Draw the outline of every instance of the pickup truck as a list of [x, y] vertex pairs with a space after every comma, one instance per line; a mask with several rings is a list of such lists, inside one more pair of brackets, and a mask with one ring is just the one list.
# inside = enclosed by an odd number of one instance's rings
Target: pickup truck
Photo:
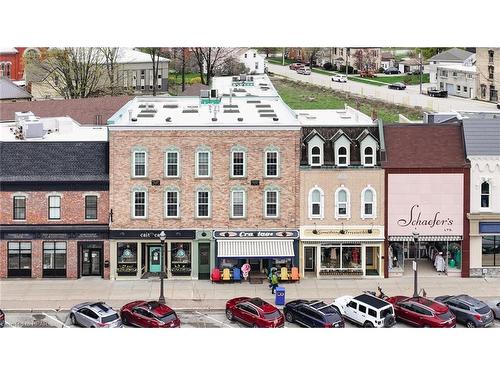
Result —
[[435, 88], [428, 88], [427, 90], [427, 94], [432, 97], [441, 97], [445, 98], [448, 97], [448, 93], [446, 90], [442, 90]]

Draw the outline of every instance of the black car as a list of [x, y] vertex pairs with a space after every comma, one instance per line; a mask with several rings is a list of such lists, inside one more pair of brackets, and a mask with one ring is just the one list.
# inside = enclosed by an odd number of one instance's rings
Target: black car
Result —
[[285, 319], [291, 323], [295, 323], [301, 326], [309, 328], [344, 328], [344, 320], [337, 310], [332, 306], [327, 304], [322, 301], [315, 300], [311, 301], [305, 300], [294, 300], [287, 303], [284, 308]]
[[494, 315], [490, 307], [483, 302], [476, 299], [470, 296], [462, 294], [454, 296], [452, 295], [440, 296], [434, 299], [440, 302], [446, 304], [456, 317], [457, 322], [464, 324], [469, 328], [486, 327], [494, 324]]
[[406, 85], [404, 83], [398, 82], [394, 82], [396, 83], [389, 84], [388, 87], [390, 89], [400, 90], [404, 90], [406, 89]]
[[390, 67], [384, 70], [384, 74], [400, 74], [399, 69], [396, 67]]
[[432, 97], [440, 97], [444, 98], [448, 97], [448, 93], [447, 90], [444, 90], [438, 89], [434, 87], [435, 88], [428, 88], [427, 90], [427, 94]]
[[0, 310], [0, 328], [3, 328], [5, 324], [5, 315], [1, 309]]

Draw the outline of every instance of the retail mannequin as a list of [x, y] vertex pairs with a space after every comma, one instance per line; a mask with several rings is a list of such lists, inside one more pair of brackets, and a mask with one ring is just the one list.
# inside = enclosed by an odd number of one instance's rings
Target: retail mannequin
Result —
[[436, 256], [434, 263], [434, 265], [437, 271], [440, 272], [444, 272], [446, 267], [446, 264], [441, 252], [439, 252]]

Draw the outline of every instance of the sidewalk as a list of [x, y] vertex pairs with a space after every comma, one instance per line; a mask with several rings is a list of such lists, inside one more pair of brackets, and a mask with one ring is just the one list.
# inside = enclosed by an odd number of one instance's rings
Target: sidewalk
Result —
[[[52, 279], [36, 280], [12, 279], [0, 281], [0, 308], [7, 310], [26, 310], [67, 309], [76, 304], [85, 301], [103, 300], [117, 309], [127, 302], [138, 299], [157, 299], [159, 295], [159, 279], [125, 281], [114, 281], [97, 278], [84, 278], [75, 280], [58, 280]], [[226, 300], [238, 296], [258, 296], [272, 302], [274, 298], [269, 289], [267, 283], [258, 285], [248, 283], [214, 284], [209, 281], [187, 280], [165, 280], [165, 295], [168, 305], [178, 309], [224, 309]], [[286, 301], [298, 298], [331, 300], [341, 295], [356, 295], [365, 290], [375, 291], [379, 284], [387, 295], [411, 295], [413, 291], [413, 276], [397, 278], [379, 279], [329, 280], [306, 279], [298, 283], [286, 283], [279, 285], [286, 287]], [[428, 297], [434, 297], [439, 295], [465, 293], [480, 298], [488, 298], [500, 296], [500, 278], [476, 278], [464, 279], [456, 277], [419, 277], [418, 284], [419, 290], [424, 287]]]

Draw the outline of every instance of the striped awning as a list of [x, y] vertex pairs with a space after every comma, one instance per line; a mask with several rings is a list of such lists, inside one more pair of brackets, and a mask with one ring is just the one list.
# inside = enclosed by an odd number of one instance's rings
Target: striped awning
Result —
[[[433, 241], [437, 242], [439, 241], [443, 242], [448, 241], [458, 241], [462, 240], [462, 236], [419, 236], [418, 239], [420, 241]], [[413, 242], [415, 237], [411, 236], [389, 236], [389, 241], [397, 241], [395, 242], [408, 241]]]
[[218, 240], [217, 243], [218, 247], [217, 254], [218, 257], [233, 258], [264, 258], [268, 257], [277, 258], [287, 258], [294, 257], [293, 240]]

